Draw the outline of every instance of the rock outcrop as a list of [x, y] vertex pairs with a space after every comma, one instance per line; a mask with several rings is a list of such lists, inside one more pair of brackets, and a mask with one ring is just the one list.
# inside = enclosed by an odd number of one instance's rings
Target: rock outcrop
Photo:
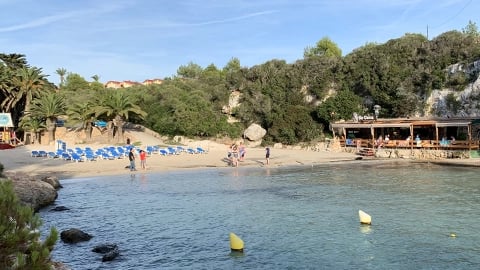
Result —
[[244, 132], [244, 137], [251, 141], [257, 141], [262, 139], [266, 134], [266, 130], [259, 125], [254, 123], [255, 124], [251, 124]]
[[[433, 90], [430, 96], [426, 100], [425, 108], [424, 112], [425, 116], [456, 117], [477, 117], [480, 113], [480, 75], [474, 82], [469, 84], [461, 91], [448, 88]], [[471, 63], [467, 64], [455, 64], [448, 67], [447, 70], [449, 76], [459, 73], [464, 73], [470, 76], [475, 72], [480, 72], [480, 60]], [[452, 102], [458, 104], [453, 107]]]
[[56, 177], [51, 177], [31, 176], [24, 174], [13, 174], [5, 173], [5, 176], [11, 180], [13, 184], [15, 192], [21, 203], [28, 206], [32, 207], [36, 211], [43, 207], [47, 206], [53, 203], [56, 199], [58, 195], [56, 189], [60, 187], [60, 183]]

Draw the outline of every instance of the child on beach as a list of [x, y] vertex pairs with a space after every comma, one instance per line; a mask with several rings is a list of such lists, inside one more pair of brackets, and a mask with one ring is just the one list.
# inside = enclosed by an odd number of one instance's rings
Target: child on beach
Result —
[[140, 150], [140, 155], [139, 153], [140, 160], [140, 164], [142, 169], [145, 170], [146, 170], [146, 151], [142, 150]]
[[244, 160], [246, 152], [245, 145], [244, 147], [243, 143], [240, 143], [239, 150], [239, 160], [242, 161]]

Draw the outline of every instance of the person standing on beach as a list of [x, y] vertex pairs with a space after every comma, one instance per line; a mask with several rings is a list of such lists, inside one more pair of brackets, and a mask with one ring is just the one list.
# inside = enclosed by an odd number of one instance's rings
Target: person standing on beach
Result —
[[266, 147], [266, 164], [269, 165], [270, 152], [270, 148], [268, 147]]
[[232, 147], [232, 166], [237, 167], [238, 167], [239, 163], [239, 157], [238, 148], [236, 144], [233, 144]]
[[244, 160], [246, 153], [246, 149], [243, 143], [240, 143], [239, 150], [239, 160], [242, 161]]
[[141, 168], [144, 170], [146, 170], [146, 151], [142, 150], [140, 150], [140, 155], [139, 153]]
[[129, 157], [130, 165], [130, 171], [136, 171], [135, 164], [135, 155], [134, 151], [135, 151], [133, 147], [130, 150], [128, 157]]

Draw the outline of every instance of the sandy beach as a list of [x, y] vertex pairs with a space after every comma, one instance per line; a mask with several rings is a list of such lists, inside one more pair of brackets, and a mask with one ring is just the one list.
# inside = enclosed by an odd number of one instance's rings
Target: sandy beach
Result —
[[[55, 175], [60, 179], [64, 179], [112, 175], [131, 174], [130, 170], [125, 167], [129, 165], [128, 158], [109, 160], [98, 159], [90, 162], [72, 162], [57, 158], [37, 157], [31, 157], [31, 150], [56, 151], [56, 145], [28, 145], [6, 150], [0, 150], [0, 161], [4, 166], [4, 171], [8, 173], [23, 173], [31, 175]], [[202, 141], [189, 140], [183, 144], [185, 148], [190, 147], [194, 148], [201, 147], [209, 152], [205, 154], [194, 154], [182, 153], [178, 155], [163, 156], [159, 154], [153, 154], [147, 157], [147, 170], [140, 169], [140, 161], [138, 155], [136, 161], [137, 173], [161, 172], [188, 169], [215, 168], [224, 168], [231, 167], [232, 171], [236, 169], [230, 166], [227, 157], [229, 145], [206, 140]], [[300, 149], [271, 148], [270, 164], [266, 166], [265, 153], [265, 147], [247, 147], [245, 160], [239, 163], [239, 168], [246, 167], [263, 167], [267, 166], [271, 168], [303, 165], [308, 166], [333, 162], [345, 162], [353, 161], [360, 156], [351, 153], [324, 150], [318, 151], [312, 151]], [[158, 138], [143, 132], [130, 131], [127, 135], [135, 138], [135, 143], [140, 144], [139, 148], [144, 149], [148, 146], [158, 145], [163, 146], [169, 145]], [[447, 160], [424, 161], [418, 160], [412, 162], [428, 162], [443, 165], [476, 166], [480, 166], [480, 159], [449, 159]], [[68, 144], [67, 148], [79, 147], [83, 149], [88, 146], [95, 150], [109, 145], [94, 143], [90, 144]]]
[[[31, 157], [31, 150], [56, 151], [55, 146], [37, 145], [28, 145], [0, 151], [0, 161], [4, 166], [5, 172], [14, 173], [24, 173], [32, 175], [54, 175], [61, 179], [89, 177], [110, 175], [131, 174], [130, 170], [125, 167], [129, 165], [128, 158], [109, 160], [98, 159], [90, 162], [72, 162], [57, 158], [37, 157]], [[147, 170], [141, 170], [138, 155], [136, 161], [137, 173], [144, 173], [170, 171], [185, 169], [215, 168], [225, 168], [229, 167], [233, 170], [238, 169], [230, 166], [227, 158], [228, 145], [221, 144], [209, 141], [191, 142], [191, 147], [199, 146], [208, 151], [204, 154], [194, 154], [182, 153], [178, 155], [163, 156], [159, 154], [153, 154], [147, 157]], [[349, 153], [322, 151], [310, 151], [298, 149], [281, 149], [271, 148], [270, 164], [266, 166], [265, 149], [262, 147], [248, 148], [244, 161], [239, 162], [239, 167], [257, 167], [268, 166], [272, 168], [284, 166], [299, 165], [311, 165], [330, 162], [349, 161], [355, 160], [356, 155]], [[147, 140], [139, 147], [144, 150], [147, 145], [163, 145], [161, 141], [150, 138], [143, 138]], [[80, 145], [68, 145], [68, 148], [80, 147], [84, 148], [88, 146], [94, 149], [102, 148], [107, 145], [93, 144], [84, 144]]]

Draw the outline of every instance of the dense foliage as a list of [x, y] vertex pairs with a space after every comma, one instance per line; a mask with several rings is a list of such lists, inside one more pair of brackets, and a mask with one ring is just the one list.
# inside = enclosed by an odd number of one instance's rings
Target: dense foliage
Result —
[[[98, 81], [99, 75], [92, 76], [94, 82], [89, 82], [76, 73], [69, 73], [61, 67], [56, 71], [61, 80], [60, 86], [55, 93], [62, 96], [68, 105], [65, 112], [71, 124], [76, 124], [90, 134], [93, 122], [98, 119], [107, 121], [112, 140], [122, 138], [122, 125], [127, 121], [142, 124], [162, 134], [173, 136], [177, 135], [209, 137], [240, 137], [244, 129], [253, 123], [257, 123], [267, 130], [265, 142], [279, 142], [290, 144], [322, 138], [332, 120], [351, 119], [353, 114], [372, 114], [373, 105], [381, 105], [381, 117], [405, 117], [424, 114], [426, 101], [433, 90], [445, 88], [460, 90], [478, 78], [479, 68], [471, 68], [474, 62], [480, 60], [480, 38], [475, 23], [471, 22], [463, 31], [449, 31], [430, 40], [420, 34], [408, 34], [381, 44], [368, 43], [343, 57], [338, 46], [326, 36], [315, 45], [304, 50], [304, 58], [289, 64], [283, 60], [275, 59], [250, 67], [241, 67], [239, 59], [233, 58], [222, 70], [212, 64], [204, 68], [194, 63], [178, 67], [177, 76], [166, 78], [161, 85], [139, 85], [123, 89], [104, 89]], [[24, 56], [16, 54], [0, 54], [0, 93], [2, 110], [14, 113], [16, 123], [21, 117], [21, 112], [38, 103], [33, 99], [42, 99], [41, 93], [53, 89], [38, 68], [29, 67]], [[225, 114], [232, 91], [240, 94], [239, 105], [229, 109], [229, 115]], [[449, 67], [458, 63], [466, 67], [460, 72], [450, 72]], [[458, 104], [453, 97], [446, 101], [453, 110], [458, 110]], [[43, 122], [50, 118], [46, 115], [35, 115]], [[237, 122], [229, 122], [229, 117], [233, 117]], [[24, 119], [27, 124], [35, 119]], [[44, 128], [51, 130], [46, 121]]]
[[22, 206], [15, 195], [11, 181], [4, 180], [0, 180], [0, 269], [16, 269], [20, 270], [24, 269], [51, 270], [50, 252], [58, 238], [58, 234], [56, 230], [52, 228], [49, 235], [42, 241], [40, 237], [39, 229], [41, 225], [41, 221], [38, 215], [33, 213], [33, 211], [30, 207]]

